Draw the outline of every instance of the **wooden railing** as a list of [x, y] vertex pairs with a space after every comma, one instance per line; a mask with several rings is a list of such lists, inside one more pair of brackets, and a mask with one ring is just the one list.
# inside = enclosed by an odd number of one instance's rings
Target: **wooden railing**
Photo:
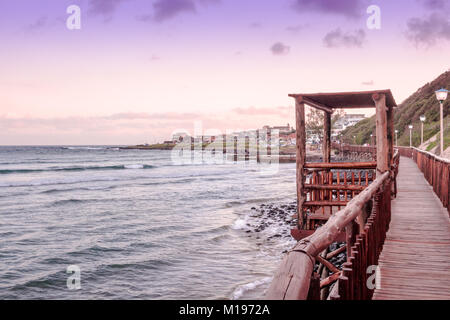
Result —
[[411, 158], [412, 158], [413, 152], [412, 148], [408, 147], [397, 146], [395, 147], [399, 152], [400, 156]]
[[332, 145], [331, 143], [333, 149], [337, 150], [346, 158], [356, 158], [362, 159], [360, 158], [366, 159], [375, 160], [376, 154], [376, 147], [370, 146], [352, 145], [340, 143], [333, 142]]
[[412, 148], [412, 157], [417, 164], [419, 168], [423, 173], [428, 183], [432, 186], [435, 193], [439, 198], [443, 205], [447, 209], [450, 216], [450, 186], [449, 188], [450, 180], [450, 160], [448, 159], [442, 158], [425, 151], [416, 148]]
[[306, 200], [303, 204], [302, 209], [303, 218], [298, 221], [303, 221], [302, 229], [307, 230], [314, 230], [321, 225], [335, 212], [337, 212], [375, 180], [376, 170], [376, 162], [359, 162], [357, 163], [307, 163], [304, 167], [303, 177], [305, 177], [304, 186]]
[[[332, 215], [324, 225], [316, 230], [312, 235], [300, 241], [284, 258], [267, 292], [267, 299], [281, 300], [286, 299], [330, 299], [334, 300], [343, 299], [370, 299], [373, 293], [366, 285], [368, 275], [367, 268], [377, 263], [390, 221], [391, 182], [394, 175], [392, 170], [378, 176], [376, 180], [350, 201], [345, 208]], [[347, 251], [347, 261], [340, 270], [328, 260], [340, 252]], [[346, 246], [328, 253], [330, 245], [338, 239], [343, 232], [345, 236]], [[313, 272], [316, 262], [328, 270], [328, 278], [321, 278], [318, 273]]]

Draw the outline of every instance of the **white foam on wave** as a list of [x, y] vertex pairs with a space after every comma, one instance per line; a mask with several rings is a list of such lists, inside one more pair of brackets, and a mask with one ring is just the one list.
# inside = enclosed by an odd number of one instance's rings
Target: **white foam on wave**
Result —
[[243, 297], [245, 293], [246, 293], [259, 287], [267, 284], [270, 283], [273, 278], [271, 277], [264, 277], [266, 278], [259, 279], [250, 283], [244, 285], [240, 285], [240, 286], [236, 288], [231, 297], [232, 300], [237, 300]]
[[56, 180], [44, 179], [28, 181], [22, 181], [6, 183], [0, 183], [0, 187], [26, 187], [39, 186], [58, 185], [75, 184], [79, 183], [92, 182], [117, 181], [122, 181], [130, 178], [123, 179], [111, 177], [104, 177], [98, 178], [94, 176], [92, 178], [88, 177], [77, 178], [55, 179]]
[[74, 150], [103, 150], [107, 148], [102, 147], [65, 147], [65, 149]]
[[243, 218], [239, 218], [232, 224], [231, 228], [234, 230], [239, 230], [246, 229], [248, 226], [248, 216], [244, 216]]
[[129, 169], [143, 169], [144, 167], [144, 165], [136, 164], [132, 165], [124, 165], [124, 168]]

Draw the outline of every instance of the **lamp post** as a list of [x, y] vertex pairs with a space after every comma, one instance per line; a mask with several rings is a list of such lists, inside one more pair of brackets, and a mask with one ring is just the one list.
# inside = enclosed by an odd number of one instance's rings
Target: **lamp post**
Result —
[[444, 150], [444, 130], [443, 111], [443, 104], [447, 97], [449, 91], [443, 88], [437, 91], [436, 90], [436, 95], [437, 99], [440, 103], [440, 154], [442, 157]]
[[413, 125], [409, 125], [410, 135], [410, 147], [412, 147], [412, 133]]
[[421, 115], [423, 116], [420, 116], [421, 126], [421, 146], [424, 142], [423, 135], [424, 122], [426, 121], [426, 119], [425, 115]]
[[395, 130], [395, 137], [396, 141], [395, 139], [395, 145], [398, 146], [398, 135], [399, 131], [397, 130]]

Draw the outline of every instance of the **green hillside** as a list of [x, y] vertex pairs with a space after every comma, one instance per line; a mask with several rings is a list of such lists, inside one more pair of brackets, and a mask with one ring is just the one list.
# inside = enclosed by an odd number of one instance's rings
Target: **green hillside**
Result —
[[[399, 130], [398, 141], [399, 145], [409, 146], [409, 125], [413, 123], [413, 146], [420, 146], [420, 122], [419, 117], [424, 114], [427, 119], [424, 126], [424, 141], [428, 140], [439, 132], [439, 105], [435, 95], [435, 91], [441, 88], [450, 88], [450, 71], [447, 71], [430, 83], [426, 84], [402, 103], [398, 107], [395, 113], [395, 129]], [[355, 141], [358, 144], [370, 143], [370, 135], [375, 132], [375, 117], [362, 121], [352, 127], [347, 128], [343, 133], [344, 141], [351, 142]], [[444, 149], [450, 146], [450, 96], [444, 104], [444, 124], [446, 128], [444, 140], [445, 144]], [[438, 145], [438, 141], [431, 144]], [[352, 138], [356, 135], [356, 139]], [[429, 149], [433, 148], [430, 145]]]

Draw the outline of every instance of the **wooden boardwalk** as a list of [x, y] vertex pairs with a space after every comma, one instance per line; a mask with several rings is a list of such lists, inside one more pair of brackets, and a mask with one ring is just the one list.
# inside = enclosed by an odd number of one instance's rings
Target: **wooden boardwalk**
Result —
[[392, 218], [383, 249], [379, 261], [381, 276], [381, 288], [376, 289], [373, 298], [377, 300], [384, 299], [395, 300], [416, 299], [420, 300], [431, 299], [450, 299], [450, 220], [447, 211], [439, 200], [413, 160], [408, 158], [402, 157], [400, 161], [400, 167], [398, 179], [398, 196], [392, 203]]

